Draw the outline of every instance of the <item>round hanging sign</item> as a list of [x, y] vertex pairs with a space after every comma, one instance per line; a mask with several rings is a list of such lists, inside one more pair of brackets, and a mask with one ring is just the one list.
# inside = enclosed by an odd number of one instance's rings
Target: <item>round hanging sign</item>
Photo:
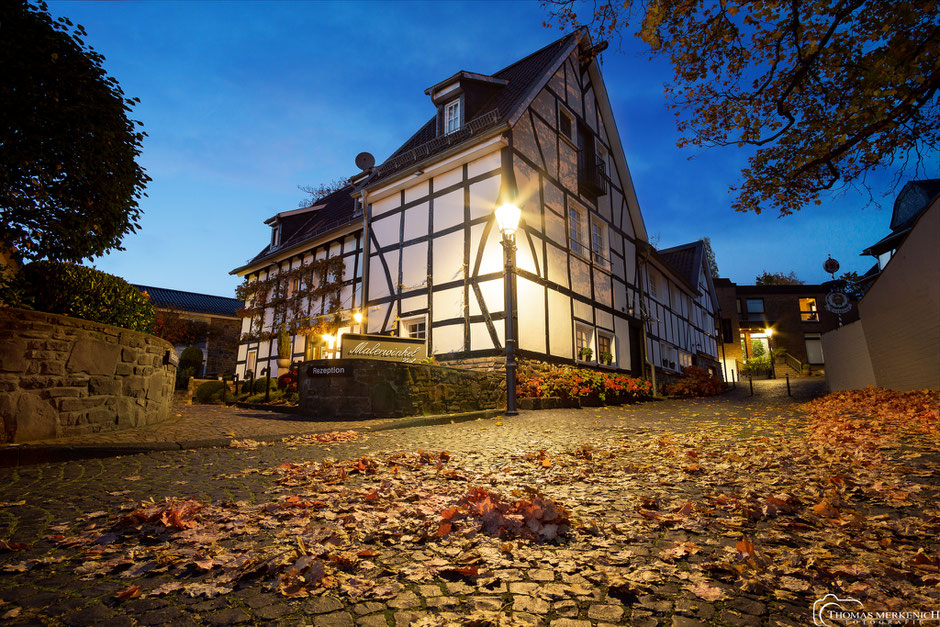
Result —
[[823, 266], [826, 273], [833, 274], [839, 270], [840, 266], [837, 260], [830, 257], [824, 262]]
[[840, 314], [848, 312], [852, 307], [851, 301], [847, 295], [840, 291], [834, 291], [827, 294], [825, 298], [825, 306], [827, 310], [833, 313]]

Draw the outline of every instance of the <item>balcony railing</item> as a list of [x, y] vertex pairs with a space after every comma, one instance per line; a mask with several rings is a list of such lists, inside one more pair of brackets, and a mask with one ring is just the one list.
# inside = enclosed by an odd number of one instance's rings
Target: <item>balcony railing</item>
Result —
[[578, 173], [580, 190], [584, 193], [594, 196], [602, 196], [607, 194], [608, 186], [608, 181], [605, 163], [595, 156], [593, 159], [588, 159], [583, 150], [579, 155], [579, 162]]

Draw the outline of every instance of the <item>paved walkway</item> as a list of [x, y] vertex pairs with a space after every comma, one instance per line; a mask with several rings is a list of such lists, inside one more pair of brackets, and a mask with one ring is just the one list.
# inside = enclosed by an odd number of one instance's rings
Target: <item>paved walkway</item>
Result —
[[[498, 624], [580, 627], [611, 625], [810, 625], [812, 601], [833, 588], [832, 572], [859, 587], [876, 575], [864, 573], [889, 559], [869, 561], [852, 551], [880, 550], [886, 536], [893, 556], [917, 536], [910, 510], [922, 511], [923, 504], [910, 501], [881, 511], [909, 522], [896, 530], [838, 526], [813, 514], [814, 493], [835, 472], [845, 483], [871, 481], [849, 466], [807, 464], [805, 422], [797, 404], [823, 392], [821, 380], [794, 380], [791, 398], [783, 381], [756, 381], [753, 397], [746, 386], [712, 399], [658, 401], [628, 406], [523, 412], [517, 416], [420, 425], [416, 422], [312, 423], [289, 416], [215, 407], [185, 407], [170, 428], [141, 430], [153, 442], [205, 441], [358, 429], [359, 438], [322, 445], [302, 439], [236, 448], [200, 447], [0, 469], [0, 618], [7, 624], [210, 625], [263, 624], [383, 627], [460, 624], [469, 619]], [[490, 498], [529, 499], [538, 491], [570, 510], [572, 530], [557, 540], [556, 510], [538, 502], [499, 522], [503, 535], [495, 537], [476, 529], [467, 490], [496, 511], [501, 506]], [[928, 469], [913, 489], [896, 477], [892, 489], [936, 500], [935, 475]], [[936, 539], [921, 538], [915, 563], [927, 564], [940, 547]], [[110, 434], [72, 444], [124, 447], [129, 442]], [[903, 466], [909, 474], [921, 463], [905, 448]], [[797, 516], [785, 513], [798, 499], [804, 504]], [[908, 582], [905, 603], [919, 599]], [[512, 532], [519, 518], [529, 524]]]

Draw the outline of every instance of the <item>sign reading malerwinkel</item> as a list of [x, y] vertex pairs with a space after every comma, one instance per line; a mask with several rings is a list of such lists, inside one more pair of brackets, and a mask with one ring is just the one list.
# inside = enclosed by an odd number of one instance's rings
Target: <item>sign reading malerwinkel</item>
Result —
[[422, 339], [404, 338], [378, 335], [356, 334], [343, 334], [341, 338], [341, 359], [368, 359], [406, 363], [414, 363], [427, 358], [426, 341]]

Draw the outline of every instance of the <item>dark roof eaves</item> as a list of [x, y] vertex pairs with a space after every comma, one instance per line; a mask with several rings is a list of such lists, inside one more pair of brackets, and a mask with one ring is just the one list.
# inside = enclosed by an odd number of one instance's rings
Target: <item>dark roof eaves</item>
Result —
[[245, 264], [230, 271], [229, 275], [236, 275], [250, 268], [262, 265], [267, 265], [272, 260], [285, 255], [289, 256], [296, 253], [298, 249], [309, 248], [310, 243], [323, 239], [328, 239], [337, 233], [346, 230], [353, 225], [360, 229], [362, 225], [361, 216], [352, 216], [350, 220], [321, 233], [317, 233], [286, 248], [278, 248], [265, 255], [257, 257]]

